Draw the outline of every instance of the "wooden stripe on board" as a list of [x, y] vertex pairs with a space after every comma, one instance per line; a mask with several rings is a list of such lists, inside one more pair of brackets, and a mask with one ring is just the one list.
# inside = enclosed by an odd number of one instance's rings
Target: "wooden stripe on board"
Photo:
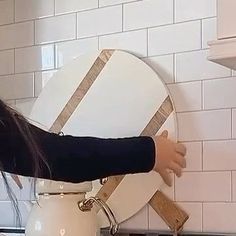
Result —
[[83, 80], [82, 81], [61, 112], [53, 124], [50, 129], [51, 132], [57, 133], [62, 130], [62, 129], [73, 113], [94, 82], [108, 61], [114, 52], [116, 50], [112, 50], [106, 49], [107, 50], [102, 50], [102, 51], [95, 61]]

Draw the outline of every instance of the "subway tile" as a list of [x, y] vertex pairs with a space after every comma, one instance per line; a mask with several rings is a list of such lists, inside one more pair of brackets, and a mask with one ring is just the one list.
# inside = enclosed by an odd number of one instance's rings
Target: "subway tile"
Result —
[[14, 21], [14, 0], [7, 0], [3, 1], [0, 1], [0, 25], [13, 23]]
[[205, 18], [209, 17], [216, 16], [216, 0], [175, 0], [175, 20], [176, 22], [187, 21], [196, 19]]
[[16, 49], [15, 52], [15, 61], [16, 65], [15, 66], [16, 72], [27, 72], [43, 70], [47, 70], [54, 69], [54, 46], [52, 45], [44, 45], [42, 46], [37, 46], [25, 48]]
[[54, 15], [54, 0], [47, 0], [46, 2], [43, 0], [36, 0], [38, 1], [32, 0], [15, 0], [15, 22], [28, 20], [45, 17], [52, 16]]
[[129, 219], [125, 221], [120, 224], [120, 229], [125, 230], [148, 230], [148, 207], [146, 204], [140, 211], [130, 218]]
[[[9, 196], [7, 192], [7, 189], [4, 181], [2, 175], [0, 177], [0, 202], [3, 201], [8, 201], [10, 200]], [[19, 199], [20, 195], [20, 191], [21, 191], [17, 185], [16, 184], [11, 177], [9, 173], [5, 172], [6, 178], [9, 184], [9, 186], [12, 190], [17, 198]]]
[[67, 40], [75, 39], [76, 37], [76, 14], [74, 13], [75, 14], [70, 14], [59, 16], [36, 20], [35, 25], [35, 38], [36, 44], [46, 43]]
[[138, 56], [142, 57], [147, 56], [147, 35], [146, 30], [139, 30], [137, 31], [127, 32], [116, 34], [101, 36], [99, 42], [99, 48], [113, 48], [117, 49], [126, 50]]
[[232, 189], [233, 195], [232, 198], [233, 196], [232, 201], [236, 202], [236, 171], [233, 171], [232, 174]]
[[119, 4], [132, 2], [139, 1], [141, 0], [99, 0], [99, 6], [101, 7], [106, 6]]
[[215, 18], [209, 18], [207, 19], [203, 19], [202, 22], [202, 48], [209, 48], [208, 43], [209, 41], [216, 40], [217, 38], [217, 19]]
[[8, 50], [6, 51], [0, 51], [0, 75], [3, 75], [10, 74], [14, 73], [14, 50]]
[[208, 52], [208, 50], [203, 50], [199, 51], [195, 51], [191, 52], [180, 53], [176, 55], [176, 81], [179, 82], [188, 81], [199, 80], [217, 78], [222, 77], [226, 77], [231, 75], [231, 73], [230, 69], [207, 60]]
[[202, 170], [202, 143], [200, 142], [188, 142], [186, 143], [182, 143], [186, 146], [187, 152], [186, 157], [187, 167], [183, 170], [186, 171], [198, 171]]
[[0, 96], [4, 99], [17, 99], [33, 97], [34, 85], [33, 81], [34, 77], [33, 73], [30, 73], [26, 74], [20, 74], [5, 76], [0, 77]]
[[202, 101], [201, 100], [202, 94], [201, 87], [201, 83], [202, 82], [198, 81], [196, 82], [182, 83], [176, 84], [172, 84], [168, 85], [169, 90], [174, 103], [175, 108], [177, 112], [188, 111], [200, 110]]
[[[202, 204], [200, 203], [190, 203], [182, 202], [177, 204], [190, 215], [190, 217], [186, 223], [184, 225], [184, 231], [201, 232], [202, 230], [201, 218], [202, 214]], [[151, 206], [149, 204], [149, 230], [158, 231], [165, 231], [169, 230], [168, 226], [166, 224]]]
[[229, 140], [225, 141], [214, 141], [204, 142], [203, 155], [203, 166], [204, 170], [236, 170], [236, 140]]
[[232, 112], [232, 134], [233, 138], [236, 138], [236, 109], [233, 109]]
[[79, 38], [88, 37], [106, 34], [109, 34], [122, 31], [122, 6], [111, 6], [113, 7], [108, 7], [87, 11], [77, 13], [77, 37]]
[[169, 54], [169, 55], [158, 56], [152, 57], [143, 58], [143, 61], [149, 65], [161, 78], [162, 81], [167, 84], [169, 83], [173, 83], [174, 81], [174, 63], [173, 54]]
[[236, 212], [236, 203], [203, 203], [203, 231], [208, 232], [227, 233], [231, 233], [235, 234], [236, 230], [235, 218]]
[[30, 117], [30, 114], [34, 104], [36, 100], [36, 98], [26, 98], [28, 99], [24, 99], [16, 100], [16, 103], [15, 108], [22, 114], [26, 117]]
[[19, 200], [23, 201], [23, 200], [27, 201], [28, 200], [35, 200], [34, 191], [33, 182], [33, 178], [19, 175], [20, 176], [18, 176], [21, 182], [23, 187], [20, 191], [20, 193]]
[[67, 42], [60, 43], [56, 44], [56, 67], [58, 68], [64, 65], [69, 62], [73, 59], [77, 57], [82, 54], [87, 53], [90, 51], [94, 51], [98, 50], [98, 38], [96, 37], [92, 38], [78, 40], [75, 40]]
[[62, 14], [70, 12], [74, 12], [91, 9], [93, 8], [97, 8], [98, 6], [98, 0], [79, 0], [81, 1], [75, 0], [66, 0], [68, 1], [60, 0], [55, 0], [55, 10], [56, 14]]
[[25, 22], [23, 23], [13, 24], [0, 27], [0, 50], [8, 49], [13, 48], [26, 46], [30, 46], [34, 44], [34, 26], [33, 22]]
[[149, 43], [148, 54], [149, 56], [156, 55], [166, 54], [179, 52], [192, 50], [196, 50], [201, 48], [201, 26], [200, 21], [192, 21], [194, 22], [189, 22], [158, 27], [149, 29], [148, 33], [149, 35], [149, 40], [148, 45]]
[[[16, 228], [16, 222], [15, 220], [16, 216], [14, 208], [12, 207], [12, 203], [9, 201], [0, 201], [0, 215], [5, 217], [1, 217], [0, 226], [1, 227], [7, 228], [12, 227]], [[26, 224], [27, 220], [29, 216], [29, 212], [27, 209], [26, 205], [21, 201], [20, 200], [18, 204], [22, 219], [22, 226], [24, 227]]]
[[41, 92], [42, 91], [44, 87], [50, 79], [56, 72], [56, 70], [49, 70], [51, 71], [36, 72], [35, 75], [35, 97], [38, 97]]
[[179, 134], [179, 141], [193, 141], [210, 140], [223, 139], [227, 139], [231, 138], [231, 110], [214, 110], [212, 111], [203, 111], [195, 112], [181, 113], [177, 114]]
[[173, 1], [171, 0], [149, 0], [145, 1], [140, 1], [127, 4], [124, 5], [124, 30], [130, 30], [149, 27], [173, 23]]
[[[231, 172], [184, 172], [182, 178], [176, 178], [175, 184], [176, 184], [175, 192], [177, 201], [215, 201], [230, 201], [231, 197]], [[194, 187], [189, 187], [194, 185]]]
[[205, 81], [203, 82], [204, 87], [203, 92], [204, 90], [204, 108], [207, 109], [212, 109], [227, 108], [236, 107], [236, 92], [235, 94], [236, 88], [236, 78], [224, 78], [226, 79], [221, 79]]

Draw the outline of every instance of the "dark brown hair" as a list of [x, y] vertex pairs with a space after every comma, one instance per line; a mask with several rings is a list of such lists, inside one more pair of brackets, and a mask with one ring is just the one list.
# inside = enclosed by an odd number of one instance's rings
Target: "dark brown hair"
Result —
[[[3, 100], [0, 99], [0, 125], [3, 125], [9, 127], [9, 132], [12, 132], [12, 130], [19, 133], [25, 142], [29, 151], [30, 155], [30, 159], [32, 160], [31, 167], [32, 165], [32, 173], [34, 173], [31, 179], [31, 191], [33, 186], [34, 196], [38, 204], [36, 193], [36, 185], [37, 177], [39, 177], [43, 167], [45, 164], [49, 172], [50, 177], [51, 179], [51, 171], [49, 166], [45, 158], [45, 156], [42, 150], [38, 144], [29, 125], [28, 121], [22, 114], [6, 104]], [[16, 216], [16, 226], [22, 227], [22, 221], [20, 212], [17, 199], [14, 193], [10, 187], [5, 173], [3, 164], [1, 162], [1, 156], [0, 159], [0, 169], [9, 198], [15, 210]], [[14, 142], [14, 140], [11, 141]]]

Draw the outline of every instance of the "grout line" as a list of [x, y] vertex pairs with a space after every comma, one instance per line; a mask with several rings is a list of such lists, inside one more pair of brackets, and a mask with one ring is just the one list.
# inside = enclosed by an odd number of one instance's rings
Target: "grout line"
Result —
[[173, 53], [173, 71], [174, 81], [173, 81], [175, 85], [177, 82], [177, 66], [176, 53]]
[[53, 13], [55, 17], [56, 15], [56, 0], [54, 0], [54, 6]]
[[201, 230], [203, 233], [204, 225], [204, 205], [202, 201], [201, 203]]
[[147, 27], [146, 32], [146, 40], [147, 40], [146, 45], [147, 49], [146, 47], [146, 54], [148, 58], [149, 52], [149, 31]]
[[231, 176], [230, 183], [231, 197], [230, 196], [231, 199], [231, 203], [233, 200], [233, 171], [231, 171]]
[[231, 108], [231, 139], [233, 139], [233, 108]]
[[124, 5], [122, 3], [122, 33], [124, 30]]
[[202, 164], [201, 162], [201, 168], [203, 172], [204, 170], [204, 141], [201, 141], [201, 160]]
[[13, 22], [15, 25], [16, 21], [16, 16], [15, 12], [16, 8], [15, 0], [13, 2]]
[[78, 14], [76, 12], [76, 22], [75, 26], [76, 28], [75, 33], [76, 31], [76, 35], [75, 39], [78, 39]]
[[176, 14], [175, 13], [176, 7], [175, 0], [173, 0], [173, 23], [175, 23], [176, 22], [175, 17]]
[[205, 95], [204, 90], [205, 92], [204, 87], [204, 83], [202, 79], [201, 81], [201, 108], [203, 111], [205, 107], [204, 103], [205, 105]]
[[100, 48], [100, 38], [101, 37], [97, 36], [98, 41], [97, 39], [98, 43], [98, 46], [97, 44], [98, 47], [98, 51]]
[[201, 19], [200, 22], [200, 39], [201, 45], [201, 49], [203, 49], [203, 24]]

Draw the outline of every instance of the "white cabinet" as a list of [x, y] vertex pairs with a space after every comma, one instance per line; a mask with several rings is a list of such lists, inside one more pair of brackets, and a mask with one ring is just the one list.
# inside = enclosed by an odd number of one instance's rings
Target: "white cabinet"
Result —
[[236, 0], [218, 0], [218, 8], [217, 6], [218, 12], [218, 18], [217, 27], [218, 25], [217, 33], [218, 39], [224, 39], [229, 38], [236, 37]]
[[218, 11], [217, 18], [217, 39], [208, 43], [210, 47], [210, 51], [208, 59], [212, 61], [225, 66], [232, 69], [236, 70], [236, 0], [218, 0], [217, 2], [218, 8], [217, 13]]

